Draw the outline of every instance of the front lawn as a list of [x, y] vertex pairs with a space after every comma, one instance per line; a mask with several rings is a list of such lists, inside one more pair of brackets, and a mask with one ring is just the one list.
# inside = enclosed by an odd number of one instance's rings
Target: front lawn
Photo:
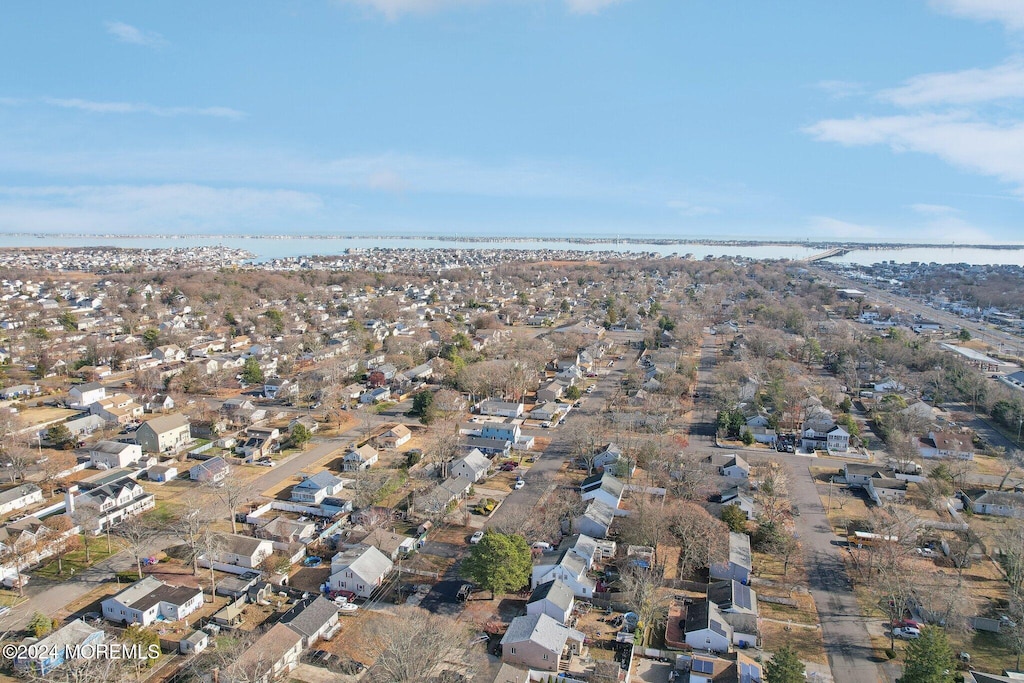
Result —
[[111, 546], [112, 552], [108, 553], [106, 539], [99, 537], [90, 539], [89, 544], [91, 562], [85, 563], [85, 549], [79, 549], [66, 554], [62, 560], [63, 574], [58, 572], [58, 563], [56, 559], [31, 572], [32, 576], [40, 577], [58, 581], [63, 581], [121, 551], [120, 547], [115, 539], [111, 539]]

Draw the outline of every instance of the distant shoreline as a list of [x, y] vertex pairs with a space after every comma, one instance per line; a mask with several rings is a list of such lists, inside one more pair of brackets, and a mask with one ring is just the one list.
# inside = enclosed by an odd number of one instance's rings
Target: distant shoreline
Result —
[[1003, 244], [887, 242], [860, 242], [825, 240], [747, 239], [604, 237], [525, 237], [446, 235], [351, 235], [327, 234], [281, 235], [227, 234], [219, 235], [197, 234], [172, 234], [158, 235], [136, 234], [82, 234], [17, 232], [0, 234], [4, 237], [25, 237], [43, 240], [78, 239], [101, 240], [105, 239], [128, 240], [144, 239], [153, 240], [221, 240], [225, 239], [270, 240], [368, 240], [397, 241], [418, 240], [472, 244], [477, 243], [507, 243], [511, 244], [554, 243], [589, 245], [613, 245], [617, 244], [670, 246], [696, 245], [722, 247], [786, 246], [824, 249], [841, 248], [849, 250], [956, 249], [1024, 250], [1024, 244]]

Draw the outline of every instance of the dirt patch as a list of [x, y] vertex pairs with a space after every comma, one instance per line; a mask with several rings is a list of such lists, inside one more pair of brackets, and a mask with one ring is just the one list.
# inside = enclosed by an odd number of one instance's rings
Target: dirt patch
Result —
[[800, 659], [824, 665], [828, 663], [825, 652], [820, 628], [813, 627], [784, 624], [772, 621], [762, 620], [760, 627], [764, 650], [773, 651], [783, 645], [787, 645], [796, 651]]

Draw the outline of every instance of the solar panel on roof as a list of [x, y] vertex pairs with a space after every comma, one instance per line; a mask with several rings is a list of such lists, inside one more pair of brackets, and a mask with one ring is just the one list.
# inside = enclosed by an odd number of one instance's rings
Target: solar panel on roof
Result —
[[741, 584], [734, 584], [734, 603], [744, 609], [752, 609], [751, 598], [751, 592], [748, 586]]
[[722, 636], [727, 635], [722, 625], [716, 621], [712, 619], [709, 624], [712, 631]]
[[707, 674], [713, 673], [714, 666], [713, 662], [705, 660], [693, 659], [692, 670], [698, 673]]

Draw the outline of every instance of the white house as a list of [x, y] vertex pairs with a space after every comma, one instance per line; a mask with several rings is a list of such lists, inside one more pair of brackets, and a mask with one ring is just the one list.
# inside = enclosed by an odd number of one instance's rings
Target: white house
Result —
[[89, 449], [90, 462], [91, 466], [112, 469], [125, 467], [138, 463], [142, 458], [142, 448], [137, 444], [131, 444], [104, 440], [98, 442]]
[[378, 462], [379, 456], [378, 451], [368, 444], [356, 448], [352, 448], [343, 458], [342, 467], [345, 472], [353, 472], [367, 469]]
[[361, 597], [368, 598], [380, 586], [393, 569], [393, 561], [374, 546], [358, 546], [338, 553], [332, 558], [329, 584], [331, 589], [335, 591], [345, 590], [350, 591]]
[[28, 483], [13, 487], [0, 492], [0, 515], [4, 515], [37, 503], [42, 503], [44, 499], [41, 488], [35, 484]]
[[[260, 539], [234, 534], [222, 533], [217, 536], [219, 547], [213, 558], [215, 562], [251, 569], [257, 569], [262, 562], [274, 552], [273, 543], [266, 539]], [[209, 566], [209, 559], [202, 557], [199, 562], [206, 562], [205, 566]]]
[[90, 382], [74, 386], [69, 390], [70, 404], [72, 407], [84, 408], [105, 398], [106, 396], [106, 390], [104, 386], [96, 382]]
[[246, 649], [238, 659], [221, 670], [219, 680], [223, 683], [268, 683], [292, 671], [297, 667], [304, 648], [304, 638], [299, 632], [284, 624], [277, 623]]
[[624, 484], [610, 473], [602, 472], [591, 476], [585, 479], [580, 486], [581, 497], [584, 501], [599, 500], [614, 509], [618, 509], [624, 490]]
[[740, 456], [736, 454], [714, 454], [708, 457], [706, 461], [716, 468], [720, 476], [737, 479], [749, 479], [749, 464]]
[[337, 627], [339, 620], [338, 607], [331, 601], [322, 596], [300, 601], [284, 614], [279, 621], [300, 634], [303, 638], [303, 644], [307, 649], [322, 638], [327, 637]]
[[68, 514], [86, 530], [95, 535], [127, 518], [140, 514], [155, 507], [155, 497], [147, 492], [135, 481], [129, 478], [126, 478], [80, 493], [77, 485], [70, 485], [65, 495], [65, 504]]
[[534, 588], [527, 602], [526, 609], [528, 615], [545, 614], [562, 624], [567, 623], [572, 614], [575, 603], [575, 597], [572, 590], [561, 580], [556, 579], [541, 584]]
[[696, 650], [704, 650], [718, 652], [729, 652], [733, 641], [733, 630], [714, 603], [701, 599], [690, 604], [687, 609], [684, 628], [685, 641], [688, 645]]
[[292, 488], [291, 499], [298, 502], [314, 504], [318, 504], [328, 497], [336, 495], [343, 487], [343, 481], [326, 470], [305, 479]]
[[539, 585], [557, 579], [563, 582], [573, 593], [578, 598], [589, 599], [593, 597], [596, 586], [596, 582], [587, 575], [589, 564], [586, 559], [568, 549], [555, 553], [547, 553], [541, 556], [534, 565], [531, 576], [531, 587], [535, 589]]
[[478, 412], [482, 415], [515, 418], [522, 416], [524, 409], [523, 403], [519, 402], [506, 402], [494, 400], [486, 400], [479, 403], [478, 408]]
[[731, 579], [745, 584], [749, 582], [752, 566], [752, 556], [749, 536], [742, 533], [730, 532], [729, 543], [729, 555], [728, 560], [713, 564], [710, 569], [711, 578], [720, 580]]
[[381, 448], [388, 449], [396, 449], [408, 442], [412, 438], [412, 434], [408, 427], [402, 424], [399, 424], [392, 427], [377, 437], [376, 441]]
[[203, 591], [199, 588], [167, 585], [153, 577], [145, 577], [111, 597], [102, 601], [101, 605], [103, 617], [110, 622], [126, 625], [133, 624], [148, 626], [160, 618], [169, 621], [177, 621], [186, 617], [203, 606]]
[[491, 465], [491, 461], [484, 456], [478, 449], [472, 449], [468, 454], [452, 463], [450, 469], [450, 476], [461, 476], [466, 478], [476, 484], [485, 477]]

